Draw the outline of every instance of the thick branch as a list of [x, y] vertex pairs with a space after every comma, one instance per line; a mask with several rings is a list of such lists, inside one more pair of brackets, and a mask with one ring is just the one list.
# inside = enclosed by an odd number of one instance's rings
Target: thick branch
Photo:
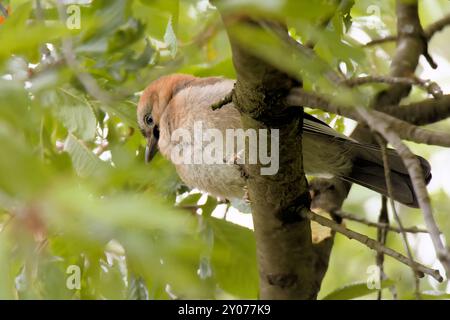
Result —
[[[371, 130], [378, 132], [390, 143], [395, 147], [402, 158], [413, 182], [415, 193], [417, 194], [427, 228], [432, 238], [434, 247], [440, 260], [449, 275], [450, 265], [450, 253], [440, 238], [440, 233], [434, 218], [426, 188], [424, 177], [420, 164], [416, 156], [403, 143], [394, 127], [397, 129], [396, 121], [392, 121], [391, 117], [386, 119], [386, 114], [378, 114], [370, 110], [362, 108], [350, 109], [337, 107], [333, 113], [339, 113], [339, 110], [347, 112], [349, 117], [357, 116], [353, 119], [362, 119], [361, 123], [369, 126]], [[417, 1], [407, 1], [397, 0], [397, 24], [398, 28], [397, 49], [391, 67], [391, 76], [404, 78], [413, 75], [417, 66], [420, 55], [424, 54], [433, 66], [433, 62], [427, 51], [427, 43], [418, 16]], [[398, 105], [402, 98], [409, 94], [411, 86], [407, 84], [394, 84], [389, 89], [382, 92], [378, 95], [373, 104], [375, 108], [387, 105]], [[357, 140], [373, 143], [372, 134], [363, 126], [359, 125], [352, 135]], [[407, 133], [403, 122], [399, 127], [403, 127], [403, 135]], [[319, 105], [323, 102], [316, 99]], [[357, 115], [353, 114], [356, 109]]]
[[410, 123], [417, 125], [425, 125], [444, 120], [450, 117], [450, 95], [445, 95], [438, 99], [429, 99], [418, 102], [400, 106], [396, 105], [380, 106], [378, 110]]
[[[444, 120], [450, 117], [450, 95], [445, 95], [438, 99], [428, 99], [417, 102], [399, 106], [399, 105], [382, 106], [378, 108], [378, 111], [386, 114], [414, 125], [425, 125]], [[323, 97], [300, 89], [293, 89], [287, 99], [287, 103], [292, 106], [298, 105], [302, 105], [323, 110], [329, 112], [341, 115], [358, 121], [358, 116], [352, 111], [357, 107], [347, 106], [341, 106], [332, 103]]]
[[288, 105], [293, 106], [306, 106], [319, 109], [349, 118], [363, 124], [366, 122], [359, 111], [364, 110], [371, 114], [372, 117], [378, 121], [382, 121], [389, 126], [395, 127], [396, 131], [400, 138], [418, 143], [422, 143], [432, 145], [437, 145], [446, 147], [450, 147], [450, 135], [446, 133], [436, 132], [419, 127], [406, 122], [379, 111], [366, 109], [359, 107], [346, 106], [335, 104], [328, 100], [322, 97], [312, 93], [304, 91], [303, 89], [293, 89], [286, 100]]
[[[306, 219], [302, 219], [299, 213], [304, 209], [309, 207], [309, 193], [300, 155], [302, 152], [300, 140], [302, 127], [302, 109], [287, 109], [284, 103], [284, 98], [296, 83], [286, 75], [253, 55], [237, 40], [235, 24], [257, 26], [261, 27], [261, 23], [243, 16], [237, 16], [221, 10], [220, 1], [214, 1], [221, 13], [229, 36], [237, 78], [232, 99], [235, 105], [241, 113], [244, 129], [279, 128], [279, 171], [274, 175], [260, 175], [260, 165], [246, 165], [246, 171], [249, 175], [247, 182], [249, 195], [251, 202], [257, 248], [257, 253], [260, 281], [260, 299], [315, 299], [318, 293], [331, 248], [328, 244], [319, 250], [312, 244], [310, 222]], [[263, 29], [288, 36], [286, 29], [279, 24], [265, 22]]]
[[[392, 61], [390, 75], [393, 77], [409, 77], [413, 75], [418, 64], [420, 56], [423, 54], [427, 57], [428, 53], [427, 43], [424, 37], [424, 32], [422, 28], [418, 14], [418, 8], [417, 1], [407, 1], [397, 0], [397, 28], [398, 36], [396, 52]], [[396, 84], [379, 94], [375, 102], [375, 107], [385, 105], [398, 104], [402, 98], [408, 95], [412, 85], [404, 84]]]

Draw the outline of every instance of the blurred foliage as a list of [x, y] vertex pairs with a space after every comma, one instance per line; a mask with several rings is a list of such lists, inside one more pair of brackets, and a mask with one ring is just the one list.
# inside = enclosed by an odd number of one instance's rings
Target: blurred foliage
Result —
[[[64, 1], [62, 13], [72, 4], [79, 9], [80, 29], [71, 29], [65, 19], [75, 19], [77, 10], [61, 15], [56, 1], [4, 0], [0, 4], [10, 13], [7, 18], [0, 12], [0, 205], [0, 299], [99, 299], [258, 298], [258, 290], [255, 241], [250, 229], [229, 221], [228, 212], [235, 211], [230, 205], [188, 189], [180, 182], [172, 166], [159, 156], [148, 167], [143, 160], [143, 139], [136, 127], [135, 107], [139, 94], [148, 83], [164, 73], [181, 72], [202, 76], [235, 77], [227, 36], [216, 9], [205, 0], [118, 0]], [[273, 19], [287, 19], [291, 36], [302, 42], [314, 41], [321, 60], [299, 55], [273, 35], [242, 27], [235, 29], [241, 42], [257, 55], [293, 75], [304, 77], [304, 86], [353, 103], [366, 104], [383, 85], [365, 86], [360, 92], [337, 92], [326, 76], [327, 70], [339, 70], [347, 77], [365, 74], [386, 74], [394, 45], [363, 49], [356, 39], [362, 34], [369, 39], [395, 32], [394, 1], [365, 1], [227, 0], [225, 9]], [[358, 298], [372, 293], [363, 286], [347, 284], [367, 281], [367, 267], [374, 264], [374, 254], [362, 246], [337, 236], [328, 272], [322, 287], [321, 297]], [[396, 286], [400, 298], [412, 298], [413, 280], [408, 268], [388, 259], [386, 266], [390, 286]], [[345, 208], [353, 212], [368, 212], [368, 218], [376, 219], [378, 198], [369, 191], [355, 187]], [[441, 0], [421, 5], [421, 18], [429, 24], [450, 9], [448, 1]], [[106, 103], [88, 94], [78, 76], [80, 72], [88, 73], [104, 91], [115, 97]], [[445, 210], [450, 204], [447, 193], [439, 189], [434, 199], [445, 234], [450, 237]], [[422, 281], [422, 291], [430, 291], [426, 298], [447, 298], [445, 285], [427, 279]], [[71, 39], [79, 69], [70, 69], [62, 51], [63, 39]], [[340, 131], [348, 131], [349, 125], [343, 118], [310, 110]], [[407, 224], [423, 225], [419, 214], [410, 209], [400, 208]], [[401, 251], [402, 245], [399, 236], [391, 234], [387, 245]], [[349, 223], [350, 227], [374, 237], [374, 229]], [[436, 48], [448, 61], [448, 43], [442, 40]], [[422, 149], [416, 146], [417, 151], [430, 156], [439, 151], [435, 148]], [[70, 286], [78, 271], [80, 286]], [[423, 98], [424, 92], [414, 91], [413, 99]]]

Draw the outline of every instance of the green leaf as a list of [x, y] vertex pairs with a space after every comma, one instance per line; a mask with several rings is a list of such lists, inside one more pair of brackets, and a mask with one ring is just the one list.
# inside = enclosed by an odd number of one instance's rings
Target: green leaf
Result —
[[[435, 292], [437, 293], [420, 293], [421, 299], [424, 300], [450, 300], [450, 294]], [[411, 294], [401, 298], [404, 300], [415, 300], [417, 299], [415, 294]]]
[[450, 294], [421, 294], [422, 299], [427, 300], [450, 300]]
[[108, 39], [108, 51], [111, 53], [117, 50], [126, 48], [130, 46], [141, 38], [144, 32], [144, 27], [140, 21], [135, 19], [130, 19], [125, 25], [115, 32], [115, 33], [112, 37]]
[[17, 256], [12, 254], [13, 248], [13, 239], [5, 232], [0, 232], [0, 267], [2, 271], [0, 274], [0, 299], [5, 300], [16, 299], [15, 292], [16, 294], [14, 276], [16, 270], [14, 270], [12, 260], [13, 258], [17, 259]]
[[[78, 256], [79, 252], [86, 252], [92, 255], [90, 264], [100, 264], [100, 259], [104, 259], [100, 251], [113, 238], [124, 248], [126, 256], [126, 264], [128, 271], [141, 276], [145, 278], [147, 284], [156, 279], [163, 284], [170, 284], [174, 291], [184, 293], [189, 297], [195, 297], [204, 292], [196, 272], [199, 261], [199, 256], [204, 246], [202, 241], [196, 237], [197, 229], [197, 219], [182, 210], [176, 210], [159, 199], [148, 195], [125, 192], [104, 196], [99, 194], [94, 190], [83, 183], [76, 185], [70, 181], [66, 181], [48, 192], [49, 197], [40, 199], [45, 206], [44, 218], [48, 225], [49, 233], [53, 234], [57, 233], [64, 237], [64, 243], [72, 242], [75, 246], [66, 246], [67, 250]], [[93, 288], [99, 288], [99, 283], [94, 283]], [[89, 283], [84, 285], [90, 287]]]
[[208, 196], [206, 201], [205, 204], [201, 205], [200, 207], [202, 211], [202, 215], [205, 216], [211, 216], [212, 212], [214, 211], [218, 204], [218, 202], [216, 198], [209, 196]]
[[172, 17], [171, 17], [168, 22], [165, 34], [164, 35], [164, 40], [167, 45], [168, 45], [171, 57], [174, 58], [176, 55], [178, 47], [176, 34], [175, 33], [173, 27], [173, 21]]
[[40, 24], [29, 24], [27, 21], [30, 16], [32, 5], [31, 1], [28, 1], [17, 8], [13, 8], [13, 12], [0, 27], [0, 37], [2, 44], [0, 47], [0, 61], [12, 55], [26, 54], [34, 60], [38, 59], [39, 48], [43, 43], [50, 42], [63, 36], [69, 33], [69, 30], [61, 24], [46, 25]]
[[13, 197], [30, 196], [35, 192], [41, 190], [49, 177], [49, 168], [43, 165], [40, 159], [34, 151], [32, 146], [24, 137], [23, 133], [15, 127], [4, 125], [0, 115], [0, 143], [3, 156], [0, 159], [0, 193], [4, 193]]
[[200, 193], [195, 193], [189, 195], [178, 203], [177, 206], [182, 207], [180, 208], [187, 207], [197, 206], [198, 202], [202, 196], [202, 194]]
[[136, 104], [130, 101], [126, 101], [122, 103], [117, 103], [110, 105], [101, 105], [101, 107], [104, 111], [109, 112], [118, 117], [124, 122], [131, 127], [138, 129], [137, 125], [136, 116]]
[[[348, 300], [362, 297], [369, 294], [373, 293], [377, 291], [377, 289], [369, 289], [366, 282], [362, 282], [360, 283], [350, 284], [336, 290], [330, 293], [323, 298], [323, 300]], [[389, 287], [394, 285], [396, 283], [392, 280], [385, 280], [381, 282], [380, 287], [381, 289]]]
[[95, 137], [97, 122], [95, 115], [91, 107], [87, 103], [83, 104], [80, 102], [76, 104], [66, 104], [61, 106], [58, 111], [58, 115], [61, 120], [68, 131], [82, 140], [91, 140]]
[[220, 288], [237, 297], [245, 299], [256, 299], [258, 292], [258, 278], [256, 258], [256, 247], [254, 235], [252, 230], [248, 229], [227, 221], [210, 217], [207, 222], [212, 228], [214, 232], [214, 245], [211, 260], [214, 274]]
[[150, 2], [145, 0], [141, 1], [132, 1], [132, 10], [135, 17], [143, 21], [146, 25], [147, 33], [151, 36], [158, 39], [163, 39], [164, 35], [167, 31], [167, 23], [172, 18], [174, 19], [172, 27], [176, 30], [179, 7], [178, 0], [154, 0]]
[[86, 177], [91, 175], [95, 173], [103, 164], [103, 163], [92, 151], [87, 148], [85, 144], [72, 134], [69, 134], [64, 144], [64, 151], [68, 152], [72, 160], [73, 165], [78, 175], [82, 177]]

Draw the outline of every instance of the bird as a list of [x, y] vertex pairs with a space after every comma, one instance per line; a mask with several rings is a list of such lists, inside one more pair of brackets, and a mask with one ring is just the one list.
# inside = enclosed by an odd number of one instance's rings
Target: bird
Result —
[[[160, 77], [149, 84], [141, 94], [137, 107], [137, 121], [141, 132], [147, 141], [145, 156], [147, 162], [151, 161], [158, 151], [167, 159], [172, 160], [174, 151], [181, 144], [173, 139], [174, 132], [182, 128], [186, 134], [194, 134], [195, 123], [202, 122], [204, 129], [213, 129], [224, 134], [228, 130], [238, 130], [243, 128], [240, 113], [232, 101], [217, 110], [213, 110], [211, 106], [227, 96], [233, 89], [235, 80], [218, 77], [197, 77], [186, 74], [171, 74]], [[303, 164], [306, 175], [322, 177], [334, 177], [362, 186], [389, 197], [387, 188], [381, 148], [377, 145], [361, 143], [336, 131], [324, 122], [305, 112], [303, 120], [302, 142]], [[222, 199], [242, 199], [245, 193], [246, 179], [242, 166], [235, 161], [242, 150], [235, 150], [234, 159], [224, 158], [224, 163], [188, 163], [178, 162], [174, 163], [177, 172], [181, 179], [188, 187], [195, 188]], [[418, 201], [408, 172], [400, 156], [392, 149], [388, 148], [387, 152], [392, 188], [392, 199], [410, 207], [418, 207]], [[424, 158], [417, 156], [423, 170], [427, 184], [431, 178], [431, 166]]]

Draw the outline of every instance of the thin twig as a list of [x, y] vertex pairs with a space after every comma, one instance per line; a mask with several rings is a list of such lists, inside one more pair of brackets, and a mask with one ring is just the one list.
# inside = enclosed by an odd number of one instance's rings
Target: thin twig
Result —
[[[366, 225], [370, 227], [383, 228], [393, 232], [400, 233], [402, 231], [398, 228], [393, 226], [386, 223], [369, 221], [363, 218], [347, 212], [340, 210], [338, 211], [333, 211], [333, 214], [339, 217]], [[404, 228], [404, 231], [408, 233], [428, 233], [428, 231], [424, 229], [422, 229], [415, 227], [411, 227], [409, 228]]]
[[425, 35], [429, 41], [436, 33], [437, 33], [441, 31], [446, 27], [450, 25], [450, 14], [449, 14], [444, 17], [445, 18], [440, 19], [433, 23], [428, 26], [425, 30]]
[[219, 101], [211, 105], [211, 109], [215, 111], [232, 102], [234, 91], [234, 89], [231, 91], [224, 97]]
[[[432, 208], [426, 186], [423, 170], [418, 159], [403, 142], [396, 132], [397, 126], [393, 126], [383, 119], [375, 117], [372, 112], [359, 108], [358, 112], [372, 131], [380, 133], [384, 139], [394, 147], [402, 159], [409, 173], [418, 202], [424, 216], [424, 219], [438, 257], [445, 269], [448, 277], [450, 273], [450, 254], [440, 238], [440, 231], [434, 219]], [[428, 49], [428, 39], [425, 32], [422, 27], [418, 12], [418, 0], [407, 1], [397, 0], [396, 4], [398, 38], [397, 39], [397, 49], [391, 65], [391, 76], [399, 77], [403, 77], [414, 73], [417, 67], [420, 55], [424, 55], [427, 60], [433, 68], [438, 67], [429, 54]], [[392, 85], [390, 89], [380, 93], [377, 97], [375, 108], [388, 104], [397, 104], [410, 93], [411, 85]]]
[[429, 275], [438, 281], [442, 283], [443, 279], [438, 270], [431, 269], [417, 262], [411, 260], [405, 256], [398, 252], [382, 245], [378, 242], [362, 234], [346, 228], [342, 225], [335, 222], [334, 221], [317, 214], [309, 210], [304, 210], [302, 215], [306, 218], [316, 222], [323, 226], [325, 226], [335, 231], [342, 234], [348, 238], [353, 239], [365, 245], [369, 248], [378, 252], [382, 252], [387, 255], [408, 266], [412, 268], [414, 267], [422, 273], [421, 276], [425, 274]]
[[[403, 224], [397, 212], [393, 198], [393, 193], [391, 177], [390, 168], [387, 153], [387, 149], [385, 140], [376, 134], [375, 139], [379, 145], [381, 149], [384, 170], [386, 185], [388, 191], [389, 201], [397, 224], [398, 224], [403, 240], [404, 245], [409, 259], [414, 260], [414, 259], [405, 230], [404, 229]], [[419, 300], [421, 299], [420, 290], [420, 284], [419, 275], [417, 269], [413, 267], [413, 274], [415, 281], [415, 294], [417, 299]]]
[[400, 77], [382, 76], [364, 76], [360, 77], [357, 77], [345, 80], [344, 83], [348, 86], [352, 87], [370, 83], [375, 83], [398, 84], [416, 85], [425, 90], [435, 98], [440, 98], [443, 96], [443, 92], [437, 83], [429, 80], [423, 80], [417, 77], [405, 78]]
[[445, 268], [447, 275], [450, 275], [450, 252], [445, 246], [440, 237], [441, 232], [438, 227], [434, 217], [428, 192], [426, 186], [423, 170], [418, 159], [404, 143], [390, 125], [381, 119], [378, 119], [368, 110], [360, 108], [356, 111], [364, 118], [364, 120], [370, 129], [381, 134], [396, 150], [402, 159], [410, 175], [414, 190], [417, 196], [418, 202], [423, 214], [425, 223], [429, 232], [431, 238], [438, 258]]
[[391, 35], [385, 37], [377, 39], [374, 39], [364, 44], [365, 47], [367, 47], [381, 44], [389, 42], [392, 42], [397, 40], [397, 36]]
[[[450, 25], [450, 15], [448, 15], [441, 19], [440, 19], [433, 23], [428, 26], [424, 31], [425, 36], [428, 41], [437, 33], [441, 31], [446, 27]], [[396, 41], [398, 37], [395, 35], [390, 35], [385, 37], [377, 39], [372, 40], [368, 42], [363, 46], [367, 46], [365, 47], [381, 44], [388, 42]]]

